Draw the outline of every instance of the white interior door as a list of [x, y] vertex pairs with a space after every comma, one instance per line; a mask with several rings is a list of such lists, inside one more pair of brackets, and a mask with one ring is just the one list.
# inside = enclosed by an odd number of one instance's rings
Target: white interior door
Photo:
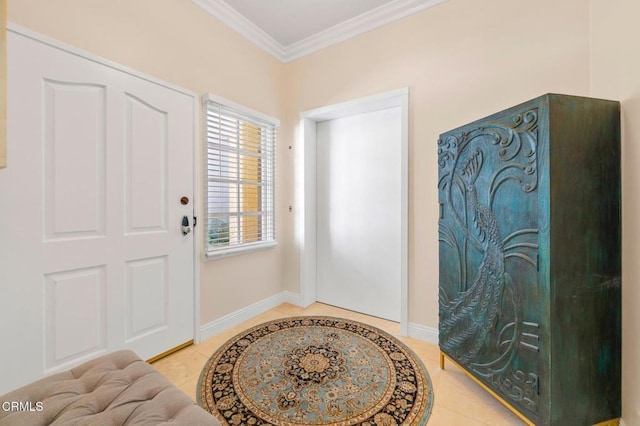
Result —
[[318, 122], [316, 127], [317, 161], [316, 201], [317, 239], [317, 301], [400, 322], [402, 266], [402, 170], [401, 107], [394, 107]]
[[[182, 216], [193, 217], [193, 182], [194, 96], [105, 64], [10, 31], [8, 35], [8, 168], [0, 170], [0, 252], [2, 256], [0, 322], [4, 325], [1, 370], [0, 393], [46, 374], [67, 368], [108, 351], [127, 348], [147, 359], [194, 338], [194, 234], [182, 235], [181, 224]], [[187, 196], [190, 202], [184, 206], [179, 200]]]

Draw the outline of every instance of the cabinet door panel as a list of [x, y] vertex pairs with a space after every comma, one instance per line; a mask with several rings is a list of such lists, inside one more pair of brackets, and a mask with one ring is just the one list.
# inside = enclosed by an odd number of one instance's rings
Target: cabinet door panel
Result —
[[538, 169], [537, 160], [538, 138], [538, 108], [533, 104], [496, 115], [442, 135], [438, 142], [440, 219], [439, 225], [440, 285], [440, 349], [485, 383], [508, 402], [535, 419], [538, 413], [539, 341], [540, 314], [538, 310]]

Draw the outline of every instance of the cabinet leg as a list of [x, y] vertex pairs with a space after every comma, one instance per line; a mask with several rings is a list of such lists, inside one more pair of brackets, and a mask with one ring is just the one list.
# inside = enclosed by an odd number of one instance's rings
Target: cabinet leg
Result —
[[439, 358], [440, 368], [442, 370], [444, 370], [445, 364], [445, 357], [443, 353], [441, 351], [440, 353], [440, 360]]
[[620, 419], [613, 419], [608, 421], [607, 421], [596, 424], [593, 426], [616, 426], [620, 425]]

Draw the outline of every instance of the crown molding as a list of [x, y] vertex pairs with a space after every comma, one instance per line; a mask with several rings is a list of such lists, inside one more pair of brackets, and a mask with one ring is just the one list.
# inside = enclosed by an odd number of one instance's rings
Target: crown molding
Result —
[[448, 0], [395, 0], [330, 28], [286, 47], [286, 54], [284, 62], [289, 62], [300, 58], [309, 54], [359, 35], [395, 21], [445, 2]]
[[262, 49], [282, 62], [285, 62], [286, 50], [282, 45], [222, 0], [193, 0], [191, 1], [200, 7], [210, 14], [217, 18]]
[[284, 63], [290, 62], [317, 51], [413, 14], [443, 3], [449, 0], [396, 0], [334, 26], [328, 29], [288, 46], [282, 45], [228, 5], [222, 0], [191, 0], [197, 5], [226, 24], [265, 51]]

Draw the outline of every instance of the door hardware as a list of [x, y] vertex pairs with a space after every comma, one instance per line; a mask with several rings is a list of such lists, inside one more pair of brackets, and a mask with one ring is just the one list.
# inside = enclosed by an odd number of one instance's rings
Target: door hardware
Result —
[[189, 221], [188, 216], [183, 216], [182, 221], [182, 231], [183, 235], [187, 235], [191, 232], [191, 228], [189, 225]]

